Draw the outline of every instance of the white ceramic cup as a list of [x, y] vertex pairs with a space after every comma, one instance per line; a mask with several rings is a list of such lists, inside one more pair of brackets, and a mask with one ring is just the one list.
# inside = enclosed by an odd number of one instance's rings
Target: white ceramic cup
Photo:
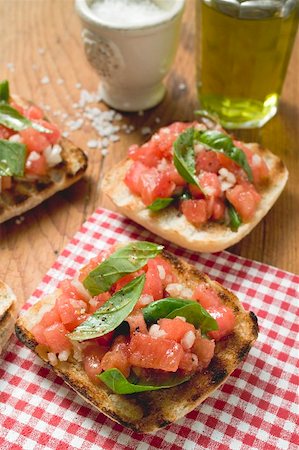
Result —
[[80, 17], [83, 27], [82, 35], [87, 59], [101, 77], [103, 100], [111, 107], [124, 111], [137, 111], [150, 108], [158, 104], [165, 95], [165, 87], [162, 82], [172, 63], [178, 46], [181, 19], [184, 7], [185, 0], [154, 0], [157, 6], [167, 11], [161, 20], [154, 19], [151, 23], [131, 26], [125, 24], [117, 26], [105, 22], [89, 8], [93, 0], [76, 0], [76, 9]]

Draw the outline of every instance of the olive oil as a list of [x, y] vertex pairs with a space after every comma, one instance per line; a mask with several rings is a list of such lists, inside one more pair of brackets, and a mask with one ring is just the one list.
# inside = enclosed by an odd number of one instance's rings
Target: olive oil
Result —
[[261, 126], [269, 120], [276, 113], [278, 101], [280, 95], [298, 24], [298, 1], [293, 2], [293, 7], [285, 17], [280, 17], [276, 14], [271, 17], [245, 18], [229, 15], [217, 9], [217, 1], [213, 2], [213, 6], [208, 6], [205, 1], [197, 0], [197, 28], [201, 36], [197, 40], [197, 70], [199, 97], [202, 108], [218, 116], [222, 124], [228, 128], [245, 128]]

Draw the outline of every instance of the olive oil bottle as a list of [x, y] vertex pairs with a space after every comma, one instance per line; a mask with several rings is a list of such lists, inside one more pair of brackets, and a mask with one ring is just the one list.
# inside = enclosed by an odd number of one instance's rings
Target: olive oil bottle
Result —
[[[222, 124], [228, 128], [248, 128], [261, 126], [275, 115], [298, 25], [298, 0], [271, 1], [211, 0], [197, 0], [197, 8], [196, 15], [198, 36], [197, 41], [197, 73], [199, 97], [202, 108], [218, 116]], [[281, 4], [281, 8], [270, 7], [272, 3]]]

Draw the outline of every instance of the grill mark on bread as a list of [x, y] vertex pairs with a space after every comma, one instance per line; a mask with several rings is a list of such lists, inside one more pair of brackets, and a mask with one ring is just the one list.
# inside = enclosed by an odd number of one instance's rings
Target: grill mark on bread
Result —
[[[138, 432], [151, 432], [161, 427], [169, 424], [188, 413], [196, 407], [218, 387], [219, 387], [234, 370], [240, 361], [244, 359], [257, 337], [258, 330], [257, 319], [254, 313], [246, 313], [235, 295], [183, 260], [163, 250], [161, 254], [172, 266], [179, 282], [191, 286], [204, 282], [209, 284], [216, 289], [224, 304], [233, 308], [236, 312], [236, 326], [232, 334], [222, 339], [216, 343], [215, 354], [209, 366], [202, 372], [195, 374], [189, 381], [169, 389], [121, 396], [114, 394], [104, 385], [97, 386], [92, 383], [78, 362], [68, 363], [60, 363], [53, 368], [57, 375], [61, 376], [76, 392], [109, 417], [121, 424]], [[18, 319], [16, 326], [16, 334], [23, 343], [37, 353], [50, 366], [46, 359], [46, 352], [40, 352], [33, 336], [29, 330], [32, 325], [30, 318], [38, 315], [41, 306], [39, 302]], [[56, 302], [53, 294], [52, 305]]]

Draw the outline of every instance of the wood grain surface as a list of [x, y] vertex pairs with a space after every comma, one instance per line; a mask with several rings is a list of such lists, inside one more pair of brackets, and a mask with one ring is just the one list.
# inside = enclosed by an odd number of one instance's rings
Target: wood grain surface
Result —
[[[13, 219], [0, 226], [0, 277], [13, 288], [21, 302], [25, 301], [34, 290], [61, 250], [95, 208], [101, 206], [114, 209], [101, 192], [101, 180], [103, 173], [125, 156], [129, 143], [143, 143], [146, 138], [141, 132], [142, 126], [149, 126], [154, 131], [161, 126], [177, 120], [187, 121], [193, 119], [197, 104], [195, 84], [194, 46], [195, 42], [194, 0], [188, 0], [183, 19], [180, 44], [173, 67], [166, 79], [167, 95], [159, 106], [140, 115], [136, 113], [124, 114], [122, 123], [134, 125], [135, 131], [130, 134], [120, 133], [120, 140], [110, 145], [108, 155], [103, 157], [98, 149], [88, 149], [86, 141], [97, 138], [96, 132], [87, 125], [71, 134], [71, 139], [88, 153], [89, 166], [86, 178], [64, 192], [58, 194], [33, 210], [25, 214], [22, 223]], [[9, 79], [12, 91], [46, 107], [48, 117], [62, 126], [61, 112], [69, 114], [69, 119], [75, 118], [74, 103], [78, 102], [80, 93], [77, 84], [94, 93], [100, 80], [86, 60], [80, 35], [81, 29], [72, 0], [0, 0], [0, 79]], [[280, 156], [289, 168], [290, 176], [286, 189], [270, 212], [251, 234], [230, 250], [236, 254], [267, 263], [292, 272], [298, 272], [299, 208], [299, 38], [298, 34], [285, 82], [278, 114], [263, 129], [235, 132], [236, 136], [245, 140], [259, 142]], [[40, 83], [45, 76], [49, 78], [49, 84]], [[187, 89], [182, 89], [184, 83]], [[54, 115], [58, 111], [60, 116]]]

